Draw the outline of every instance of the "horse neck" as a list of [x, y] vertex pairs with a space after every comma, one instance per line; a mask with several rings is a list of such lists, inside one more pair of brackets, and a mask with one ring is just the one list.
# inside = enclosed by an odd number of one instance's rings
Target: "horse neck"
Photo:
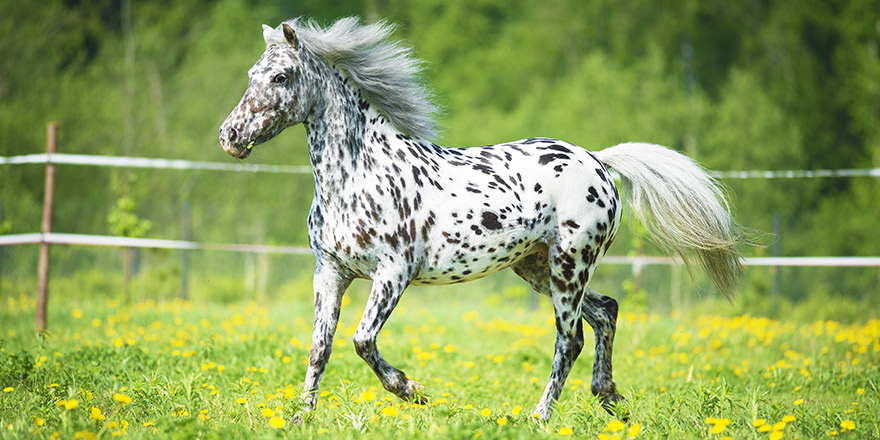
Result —
[[310, 160], [316, 181], [317, 188], [323, 188], [325, 193], [337, 193], [340, 188], [345, 188], [348, 173], [345, 169], [352, 168], [363, 145], [363, 134], [364, 128], [362, 112], [359, 108], [359, 94], [338, 72], [327, 63], [316, 59], [313, 65], [314, 86], [315, 94], [313, 110], [304, 123], [308, 137]]
[[324, 63], [320, 63], [317, 75], [315, 104], [311, 115], [305, 123], [308, 136], [310, 159], [316, 183], [316, 196], [321, 198], [322, 202], [327, 202], [336, 197], [360, 188], [356, 180], [374, 163], [375, 149], [369, 144], [377, 139], [367, 139], [368, 125], [386, 125], [381, 131], [383, 136], [392, 136], [397, 132], [361, 95], [358, 89], [354, 86], [335, 69]]

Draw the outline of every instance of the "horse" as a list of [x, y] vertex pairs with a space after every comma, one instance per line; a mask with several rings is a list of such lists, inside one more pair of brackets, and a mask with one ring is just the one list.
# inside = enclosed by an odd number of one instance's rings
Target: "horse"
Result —
[[744, 269], [737, 249], [741, 235], [719, 183], [692, 159], [665, 147], [642, 143], [625, 143], [594, 152], [560, 140], [540, 137], [475, 148], [444, 148], [427, 140], [435, 136], [435, 107], [420, 78], [423, 67], [410, 48], [391, 38], [393, 26], [385, 21], [366, 25], [350, 16], [323, 27], [308, 19], [291, 19], [274, 28], [262, 25], [266, 50], [248, 72], [248, 88], [220, 128], [220, 142], [225, 152], [241, 160], [287, 127], [304, 124], [315, 186], [308, 218], [309, 244], [314, 257], [314, 324], [303, 394], [303, 415], [315, 409], [321, 377], [329, 360], [343, 294], [354, 278], [373, 280], [370, 295], [352, 340], [357, 354], [371, 367], [385, 389], [406, 401], [422, 401], [421, 385], [387, 362], [376, 347], [377, 336], [408, 285], [438, 285], [466, 282], [509, 268], [553, 303], [557, 331], [550, 377], [533, 414], [544, 421], [549, 418], [567, 377], [584, 344], [582, 318], [592, 327], [596, 339], [591, 391], [611, 413], [623, 399], [612, 380], [612, 352], [619, 302], [589, 287], [590, 278], [615, 237], [621, 219], [622, 201], [610, 169], [618, 173], [633, 213], [654, 240], [689, 263], [699, 262], [721, 293], [730, 300]]

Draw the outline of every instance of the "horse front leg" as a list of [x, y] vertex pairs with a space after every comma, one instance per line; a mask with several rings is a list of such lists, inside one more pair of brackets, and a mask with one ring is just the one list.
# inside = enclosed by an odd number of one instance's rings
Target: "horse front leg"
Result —
[[[315, 298], [315, 317], [307, 370], [304, 386], [304, 398], [306, 405], [304, 412], [309, 412], [315, 408], [322, 374], [325, 369], [331, 353], [333, 340], [339, 317], [342, 296], [351, 282], [351, 278], [329, 264], [319, 264], [315, 272], [313, 281]], [[295, 421], [300, 422], [301, 418], [298, 414]]]
[[376, 345], [377, 336], [397, 304], [409, 281], [408, 276], [394, 272], [384, 274], [379, 271], [373, 277], [372, 290], [362, 317], [353, 338], [354, 347], [359, 356], [367, 363], [377, 376], [385, 389], [405, 400], [412, 400], [417, 398], [416, 391], [423, 387], [417, 382], [407, 378], [404, 372], [392, 366], [381, 357]]

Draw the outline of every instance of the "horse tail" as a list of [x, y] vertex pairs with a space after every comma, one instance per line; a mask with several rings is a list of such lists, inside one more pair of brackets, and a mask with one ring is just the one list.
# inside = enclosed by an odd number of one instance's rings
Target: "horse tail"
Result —
[[744, 272], [741, 257], [736, 247], [741, 241], [742, 228], [733, 220], [721, 185], [693, 160], [679, 153], [661, 146], [641, 143], [624, 143], [594, 153], [605, 165], [620, 174], [623, 190], [629, 194], [631, 211], [647, 230], [650, 237], [668, 251], [678, 252], [690, 269], [692, 255], [696, 254], [698, 260], [720, 292], [730, 301], [734, 298], [736, 284]]

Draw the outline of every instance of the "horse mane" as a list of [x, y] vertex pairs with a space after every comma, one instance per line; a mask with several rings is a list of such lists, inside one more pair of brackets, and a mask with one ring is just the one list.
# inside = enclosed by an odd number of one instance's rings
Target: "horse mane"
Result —
[[[430, 139], [436, 135], [434, 116], [438, 111], [431, 101], [431, 93], [421, 84], [420, 77], [423, 70], [423, 62], [414, 57], [410, 48], [390, 39], [394, 26], [384, 21], [366, 25], [360, 24], [359, 18], [347, 17], [338, 20], [329, 27], [322, 28], [312, 20], [291, 19], [284, 23], [293, 28], [301, 45], [306, 49], [339, 69], [356, 84], [365, 99], [369, 102], [403, 134], [413, 137]], [[267, 46], [286, 43], [280, 26], [273, 32], [265, 35]]]

